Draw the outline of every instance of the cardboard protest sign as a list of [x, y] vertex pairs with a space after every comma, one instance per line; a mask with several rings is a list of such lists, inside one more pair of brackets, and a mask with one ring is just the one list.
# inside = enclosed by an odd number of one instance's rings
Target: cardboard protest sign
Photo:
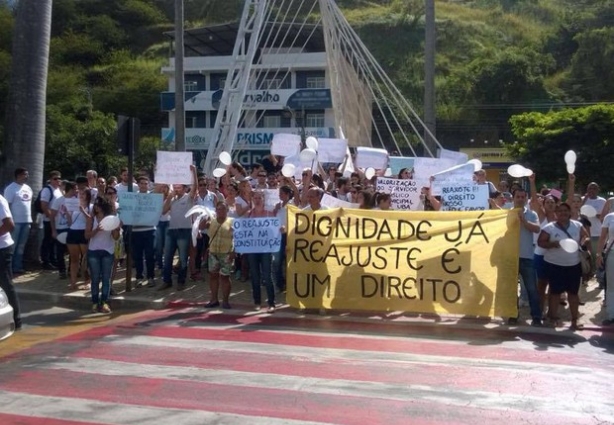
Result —
[[357, 147], [356, 149], [357, 153], [356, 154], [355, 165], [356, 167], [365, 169], [371, 167], [375, 169], [386, 169], [388, 166], [388, 153], [386, 150], [366, 147]]
[[445, 170], [457, 165], [455, 161], [450, 159], [431, 158], [419, 157], [415, 157], [414, 164], [415, 178], [419, 179], [428, 180], [432, 176], [436, 174], [441, 171]]
[[321, 200], [321, 205], [330, 208], [358, 208], [359, 204], [349, 202], [341, 200], [332, 196], [328, 194], [324, 194]]
[[421, 189], [424, 185], [421, 181], [406, 179], [400, 179], [384, 177], [377, 177], [376, 190], [378, 192], [387, 193], [391, 195], [391, 207], [396, 210], [416, 210], [420, 201], [420, 193]]
[[471, 183], [464, 185], [456, 185], [443, 187], [441, 191], [442, 203], [441, 211], [480, 211], [489, 209], [489, 193], [487, 185], [478, 185]]
[[190, 168], [193, 162], [193, 156], [192, 152], [181, 152], [159, 151], [157, 153], [157, 158], [154, 181], [157, 183], [172, 184], [183, 184], [187, 185], [192, 184], [193, 177]]
[[398, 157], [390, 157], [389, 159], [390, 175], [394, 177], [398, 176], [401, 169], [406, 168], [412, 170], [414, 166], [414, 162], [415, 158], [413, 157]]
[[348, 145], [348, 141], [344, 139], [319, 138], [318, 159], [320, 163], [341, 163], [344, 161]]
[[280, 229], [281, 223], [279, 218], [272, 217], [270, 218], [240, 218], [233, 220], [233, 234], [235, 250], [239, 254], [260, 253], [274, 253], [279, 252], [281, 245], [281, 236]]
[[466, 163], [468, 160], [468, 156], [466, 153], [448, 150], [446, 149], [440, 149], [438, 150], [439, 154], [439, 158], [444, 159], [450, 159], [456, 162], [457, 166]]
[[470, 163], [469, 164], [465, 163], [465, 164], [455, 166], [446, 170], [441, 171], [433, 175], [434, 179], [432, 183], [432, 193], [436, 196], [441, 194], [441, 189], [444, 187], [460, 184], [473, 185], [474, 165]]
[[125, 225], [144, 226], [154, 226], [158, 224], [162, 211], [164, 199], [162, 193], [149, 193], [127, 192], [119, 192], [118, 199], [119, 205], [118, 216]]
[[274, 135], [271, 144], [271, 154], [286, 157], [296, 155], [300, 152], [301, 143], [301, 139], [300, 135], [279, 133]]

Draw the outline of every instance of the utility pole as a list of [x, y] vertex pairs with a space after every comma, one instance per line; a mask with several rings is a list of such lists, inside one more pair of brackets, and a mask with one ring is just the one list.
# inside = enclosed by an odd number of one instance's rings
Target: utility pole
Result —
[[184, 68], [184, 7], [183, 0], [175, 0], [175, 151], [185, 151], [185, 101]]
[[424, 104], [424, 121], [425, 125], [424, 140], [426, 148], [425, 155], [436, 156], [437, 154], [436, 132], [435, 87], [435, 62], [436, 40], [435, 11], [435, 0], [425, 0], [425, 81]]

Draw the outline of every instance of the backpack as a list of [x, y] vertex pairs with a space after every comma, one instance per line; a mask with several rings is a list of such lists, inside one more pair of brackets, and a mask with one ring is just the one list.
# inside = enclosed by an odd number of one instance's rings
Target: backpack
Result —
[[44, 186], [38, 194], [37, 197], [34, 202], [34, 209], [36, 213], [43, 214], [44, 212], [42, 209], [41, 201], [41, 197], [42, 193], [46, 188], [50, 190], [51, 194], [51, 198], [49, 202], [50, 204], [54, 197], [53, 194], [53, 189], [48, 185]]

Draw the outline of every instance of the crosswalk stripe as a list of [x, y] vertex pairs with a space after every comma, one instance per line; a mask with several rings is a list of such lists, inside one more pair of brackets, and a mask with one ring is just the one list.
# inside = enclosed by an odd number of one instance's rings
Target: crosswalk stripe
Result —
[[[42, 361], [45, 368], [65, 370], [95, 375], [126, 376], [154, 379], [193, 381], [211, 384], [261, 388], [333, 395], [341, 395], [374, 399], [385, 399], [403, 401], [425, 400], [450, 405], [464, 405], [467, 399], [471, 399], [474, 407], [488, 409], [563, 412], [567, 415], [583, 414], [588, 411], [603, 419], [614, 422], [614, 404], [596, 395], [595, 400], [580, 400], [567, 399], [559, 394], [555, 399], [549, 396], [541, 397], [522, 395], [452, 389], [448, 387], [441, 387], [373, 382], [363, 382], [351, 380], [325, 379], [310, 377], [288, 376], [263, 373], [217, 370], [202, 368], [151, 365], [83, 358], [71, 358], [59, 359], [47, 358]], [[603, 390], [607, 391], [605, 384]]]
[[0, 412], [7, 414], [26, 416], [64, 420], [76, 419], [85, 423], [101, 423], [113, 425], [168, 425], [173, 423], [183, 425], [200, 425], [204, 424], [237, 425], [322, 425], [324, 422], [300, 421], [267, 417], [260, 417], [209, 412], [201, 410], [188, 410], [130, 405], [75, 398], [41, 396], [23, 393], [14, 393], [0, 390], [0, 399], [4, 401], [0, 406]]

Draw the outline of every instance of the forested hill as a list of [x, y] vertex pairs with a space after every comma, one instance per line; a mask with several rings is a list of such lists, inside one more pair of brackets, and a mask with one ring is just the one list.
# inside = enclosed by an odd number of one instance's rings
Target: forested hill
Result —
[[[453, 147], [469, 139], [494, 140], [511, 138], [509, 117], [525, 111], [545, 111], [567, 105], [579, 105], [614, 101], [614, 3], [610, 0], [444, 0], [436, 2], [437, 26], [437, 91], [438, 137], [447, 146]], [[139, 162], [149, 162], [165, 119], [159, 110], [159, 94], [167, 85], [159, 67], [168, 59], [169, 45], [162, 33], [172, 29], [174, 0], [54, 0], [50, 70], [48, 88], [48, 166], [65, 170], [82, 169], [96, 166], [104, 172], [112, 172], [122, 159], [111, 156], [113, 114], [120, 113], [139, 116], [143, 124], [143, 134], [151, 136], [143, 141]], [[423, 90], [423, 0], [338, 0], [347, 18], [405, 95], [420, 109]], [[238, 20], [243, 0], [184, 0], [186, 24], [190, 27]], [[5, 112], [11, 59], [12, 10], [7, 0], [0, 0], [0, 111]]]

